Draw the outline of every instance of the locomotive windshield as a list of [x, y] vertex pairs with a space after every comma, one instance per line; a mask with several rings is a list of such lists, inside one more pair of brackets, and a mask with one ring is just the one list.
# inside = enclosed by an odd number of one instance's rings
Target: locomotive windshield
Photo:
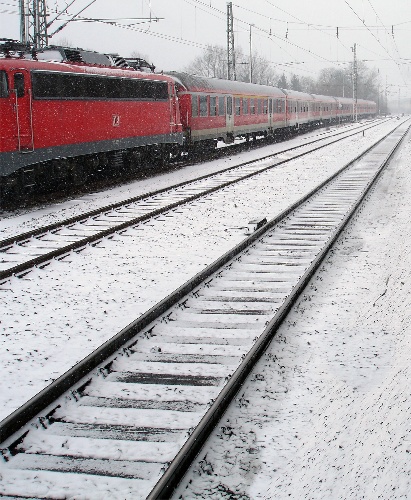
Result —
[[8, 97], [8, 84], [7, 75], [5, 71], [0, 71], [0, 98], [3, 98]]

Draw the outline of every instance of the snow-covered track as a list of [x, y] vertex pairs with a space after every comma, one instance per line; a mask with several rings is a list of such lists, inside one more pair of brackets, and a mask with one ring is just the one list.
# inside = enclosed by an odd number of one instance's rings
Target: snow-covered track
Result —
[[112, 204], [90, 212], [0, 241], [0, 280], [5, 280], [14, 275], [23, 275], [36, 266], [43, 267], [53, 259], [62, 259], [73, 251], [81, 251], [86, 245], [94, 244], [104, 238], [142, 223], [161, 214], [172, 211], [180, 206], [270, 169], [367, 130], [380, 125], [384, 121], [378, 121], [341, 132], [341, 131], [309, 142], [302, 146], [293, 147], [255, 161], [247, 162], [167, 188]]
[[0, 495], [31, 498], [168, 498], [179, 480], [285, 317], [287, 313], [362, 200], [408, 130], [408, 125], [402, 125], [367, 153], [249, 237], [109, 341], [0, 424], [3, 460], [0, 466]]

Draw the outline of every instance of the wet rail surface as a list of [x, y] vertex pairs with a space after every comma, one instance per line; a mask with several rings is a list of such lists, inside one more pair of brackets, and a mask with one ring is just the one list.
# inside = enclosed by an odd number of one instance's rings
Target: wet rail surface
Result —
[[25, 498], [109, 497], [114, 492], [120, 498], [167, 498], [183, 474], [291, 307], [366, 194], [408, 129], [403, 124], [362, 157], [279, 216], [163, 301], [48, 388], [0, 424], [3, 460], [0, 466], [0, 494]]
[[87, 245], [95, 243], [108, 236], [144, 222], [163, 213], [172, 211], [180, 206], [253, 176], [329, 145], [377, 126], [382, 122], [358, 126], [355, 130], [339, 131], [335, 134], [317, 139], [304, 145], [291, 148], [268, 156], [256, 161], [247, 162], [197, 179], [118, 203], [48, 226], [0, 241], [0, 281], [5, 280], [14, 275], [22, 276], [35, 266], [45, 267], [52, 259], [64, 259], [71, 251], [79, 251]]

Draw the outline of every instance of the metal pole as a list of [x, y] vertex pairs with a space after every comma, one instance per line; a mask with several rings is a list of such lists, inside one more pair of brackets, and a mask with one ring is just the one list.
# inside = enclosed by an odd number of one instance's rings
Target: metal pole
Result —
[[343, 69], [343, 79], [342, 94], [343, 99], [345, 96], [345, 73]]
[[253, 74], [252, 55], [252, 28], [253, 24], [250, 24], [249, 44], [249, 82], [252, 83], [253, 79]]
[[39, 39], [39, 0], [33, 0], [32, 12], [33, 14], [33, 43], [35, 47], [36, 48], [40, 48]]
[[387, 91], [387, 76], [386, 74], [386, 78], [385, 95], [385, 116], [387, 115], [388, 109]]
[[381, 112], [380, 107], [380, 83], [378, 83], [378, 109], [377, 107], [378, 112], [378, 116], [380, 116]]
[[25, 4], [25, 0], [21, 0], [19, 1], [20, 19], [20, 41], [23, 43], [27, 43], [26, 34], [26, 25]]
[[236, 80], [235, 57], [234, 37], [233, 18], [232, 2], [227, 2], [227, 63], [228, 61], [227, 70], [227, 76], [229, 80], [233, 79]]
[[354, 110], [354, 121], [356, 122], [358, 121], [357, 102], [358, 101], [357, 90], [358, 72], [357, 63], [356, 44], [354, 44], [353, 50], [354, 54], [353, 75], [353, 88]]

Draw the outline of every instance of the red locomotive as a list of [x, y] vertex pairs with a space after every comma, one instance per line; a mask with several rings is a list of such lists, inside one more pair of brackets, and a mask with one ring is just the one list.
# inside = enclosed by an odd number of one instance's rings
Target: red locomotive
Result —
[[63, 182], [83, 182], [86, 169], [104, 167], [110, 160], [112, 151], [142, 152], [162, 159], [183, 145], [183, 136], [174, 81], [168, 76], [93, 65], [38, 61], [21, 58], [8, 57], [0, 60], [0, 176], [3, 192], [38, 185]]
[[[237, 137], [271, 136], [298, 128], [305, 128], [322, 123], [330, 123], [352, 118], [354, 104], [352, 99], [319, 96], [261, 85], [199, 77], [173, 72], [167, 75], [142, 72], [129, 68], [104, 66], [107, 55], [87, 53], [97, 64], [82, 61], [80, 53], [70, 49], [71, 60], [48, 61], [46, 52], [41, 57], [14, 50], [11, 41], [3, 41], [3, 55], [0, 59], [0, 201], [26, 191], [54, 187], [65, 184], [82, 184], [88, 174], [94, 175], [103, 170], [110, 170], [115, 176], [119, 169], [141, 163], [145, 159], [163, 162], [185, 150], [197, 147], [214, 147], [218, 139], [230, 144]], [[359, 118], [376, 115], [376, 104], [370, 101], [359, 101], [357, 111]]]

